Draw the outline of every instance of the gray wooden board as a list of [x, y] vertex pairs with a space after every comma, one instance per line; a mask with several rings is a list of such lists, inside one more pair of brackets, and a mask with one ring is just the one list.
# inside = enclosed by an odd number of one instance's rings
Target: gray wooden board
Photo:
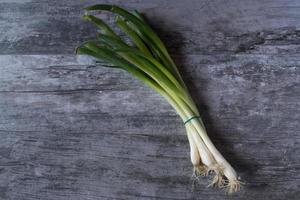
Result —
[[[15, 0], [0, 0], [0, 199], [25, 200], [40, 199], [44, 200], [127, 199], [204, 199], [212, 200], [225, 199], [300, 199], [300, 146], [300, 101], [300, 1], [232, 1], [192, 1], [141, 1], [137, 0], [123, 1], [75, 1], [61, 0], [45, 1]], [[144, 12], [148, 20], [167, 45], [181, 71], [200, 110], [213, 142], [236, 169], [246, 184], [243, 190], [231, 196], [226, 196], [223, 191], [208, 187], [208, 178], [200, 178], [198, 182], [191, 179], [192, 167], [189, 158], [189, 148], [182, 122], [169, 105], [157, 94], [124, 72], [100, 67], [102, 63], [95, 64], [91, 58], [73, 55], [75, 46], [87, 39], [94, 37], [95, 29], [80, 19], [83, 7], [97, 3], [113, 3]], [[114, 16], [102, 12], [101, 18], [112, 21]]]

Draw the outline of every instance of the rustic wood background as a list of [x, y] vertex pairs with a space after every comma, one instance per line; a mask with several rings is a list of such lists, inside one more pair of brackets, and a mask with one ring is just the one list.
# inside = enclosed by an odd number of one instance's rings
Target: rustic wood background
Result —
[[[232, 200], [299, 199], [300, 195], [300, 124], [300, 0], [256, 0], [252, 1], [228, 0], [148, 1], [132, 0], [127, 1], [17, 0], [0, 0], [0, 200], [42, 200], [157, 199], [200, 199], [213, 200], [228, 199]], [[234, 166], [246, 184], [242, 192], [227, 197], [222, 190], [207, 188], [208, 178], [200, 178], [198, 182], [191, 178], [192, 168], [189, 158], [189, 148], [182, 122], [169, 105], [157, 94], [122, 71], [103, 68], [87, 57], [74, 55], [74, 47], [86, 39], [94, 37], [95, 29], [89, 24], [81, 20], [82, 7], [97, 3], [112, 3], [144, 12], [148, 20], [166, 43], [181, 71], [201, 111], [213, 142]], [[113, 15], [102, 13], [102, 18], [112, 21]]]

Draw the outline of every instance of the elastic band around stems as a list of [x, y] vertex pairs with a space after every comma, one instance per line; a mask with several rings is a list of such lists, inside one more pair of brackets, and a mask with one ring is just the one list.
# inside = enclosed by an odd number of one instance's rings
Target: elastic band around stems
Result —
[[191, 117], [184, 122], [184, 126], [185, 125], [189, 122], [194, 119], [201, 118], [201, 116], [193, 116]]

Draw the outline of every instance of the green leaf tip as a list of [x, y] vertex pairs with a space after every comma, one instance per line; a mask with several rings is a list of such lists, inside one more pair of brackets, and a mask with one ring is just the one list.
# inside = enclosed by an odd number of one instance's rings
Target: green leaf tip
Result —
[[111, 10], [114, 8], [112, 7], [117, 7], [116, 5], [102, 4], [95, 4], [97, 5], [88, 6], [83, 9], [90, 11], [91, 10]]

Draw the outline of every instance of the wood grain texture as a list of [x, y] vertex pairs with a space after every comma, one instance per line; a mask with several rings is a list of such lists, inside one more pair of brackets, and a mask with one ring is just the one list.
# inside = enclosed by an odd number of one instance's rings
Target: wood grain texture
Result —
[[[300, 124], [300, 2], [295, 0], [285, 1], [216, 1], [182, 1], [178, 0], [168, 1], [76, 1], [62, 0], [58, 1], [0, 0], [0, 200], [32, 200], [145, 199], [201, 199], [216, 200], [220, 199], [263, 200], [299, 199], [300, 193]], [[237, 170], [246, 184], [242, 191], [232, 196], [226, 196], [223, 191], [207, 187], [208, 181], [205, 177], [196, 182], [191, 179], [192, 168], [189, 158], [189, 148], [182, 123], [170, 106], [157, 94], [124, 72], [100, 67], [104, 65], [86, 57], [73, 55], [75, 46], [86, 39], [94, 37], [95, 28], [79, 19], [84, 6], [102, 2], [116, 4], [143, 11], [150, 23], [166, 43], [181, 71], [202, 114], [210, 136], [218, 148]], [[102, 18], [112, 21], [113, 16], [103, 12]]]

